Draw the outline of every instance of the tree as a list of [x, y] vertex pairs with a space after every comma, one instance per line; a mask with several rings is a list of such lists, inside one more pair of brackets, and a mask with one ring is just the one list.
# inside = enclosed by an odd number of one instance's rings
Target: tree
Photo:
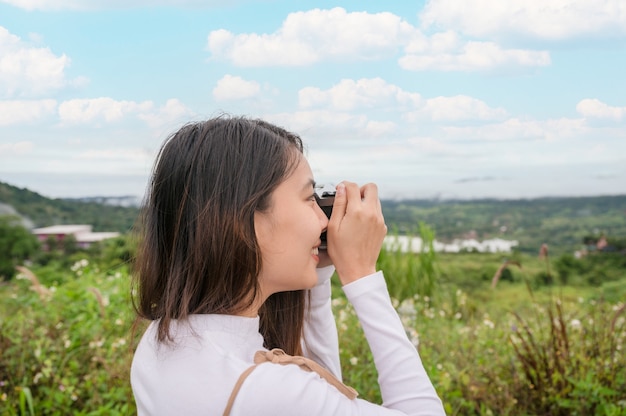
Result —
[[15, 273], [15, 266], [19, 265], [39, 251], [39, 243], [36, 237], [30, 233], [27, 229], [22, 226], [20, 217], [11, 215], [0, 215], [0, 279], [7, 281], [11, 279]]

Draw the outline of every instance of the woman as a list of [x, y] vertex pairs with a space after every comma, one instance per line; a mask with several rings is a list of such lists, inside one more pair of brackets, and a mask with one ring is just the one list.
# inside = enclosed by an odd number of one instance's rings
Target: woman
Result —
[[[313, 177], [298, 136], [260, 120], [223, 117], [185, 126], [167, 140], [157, 159], [143, 216], [143, 239], [137, 261], [135, 288], [138, 316], [152, 321], [137, 348], [131, 370], [131, 381], [139, 415], [405, 415], [444, 414], [440, 401], [391, 304], [382, 273], [376, 271], [376, 262], [386, 230], [375, 185], [338, 184], [332, 216], [329, 221], [317, 205]], [[271, 361], [281, 352], [267, 353], [269, 349], [279, 348], [288, 354], [308, 357], [341, 379], [337, 335], [330, 302], [330, 278], [335, 268], [348, 299], [352, 302], [364, 329], [376, 363], [384, 406], [353, 398], [351, 391], [327, 374], [325, 378], [298, 365], [268, 363], [255, 366], [254, 357], [260, 349]], [[328, 254], [319, 251], [321, 232], [328, 230]]]

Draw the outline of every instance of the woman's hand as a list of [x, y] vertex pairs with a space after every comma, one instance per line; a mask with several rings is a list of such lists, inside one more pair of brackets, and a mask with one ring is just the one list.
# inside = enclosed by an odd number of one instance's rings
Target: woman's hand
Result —
[[357, 184], [344, 181], [337, 186], [333, 209], [328, 226], [328, 252], [334, 264], [342, 284], [344, 285], [376, 272], [376, 262], [387, 231], [378, 194], [377, 186], [371, 183], [359, 188]]

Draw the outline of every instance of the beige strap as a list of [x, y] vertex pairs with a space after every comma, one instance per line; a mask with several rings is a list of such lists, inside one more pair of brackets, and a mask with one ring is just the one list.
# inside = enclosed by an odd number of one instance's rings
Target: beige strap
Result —
[[235, 399], [244, 381], [255, 368], [260, 364], [268, 362], [284, 365], [291, 364], [297, 365], [303, 370], [316, 373], [330, 384], [337, 388], [339, 391], [352, 400], [358, 396], [358, 392], [351, 387], [345, 385], [339, 380], [329, 371], [314, 361], [305, 357], [299, 356], [291, 356], [287, 354], [282, 350], [277, 348], [270, 351], [256, 351], [254, 358], [255, 364], [247, 369], [241, 374], [234, 387], [229, 398], [228, 402], [223, 414], [225, 416], [229, 416], [232, 407]]

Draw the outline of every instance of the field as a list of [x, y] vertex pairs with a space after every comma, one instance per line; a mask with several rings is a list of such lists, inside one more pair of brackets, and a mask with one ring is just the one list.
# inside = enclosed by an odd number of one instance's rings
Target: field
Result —
[[[379, 260], [407, 332], [417, 348], [449, 415], [626, 415], [626, 309], [626, 263], [622, 254], [596, 254], [584, 260], [566, 256], [553, 259], [520, 253], [507, 256], [497, 254], [406, 254], [383, 251]], [[51, 262], [46, 266], [32, 267], [32, 275], [27, 268], [13, 280], [0, 285], [0, 415], [127, 415], [135, 413], [128, 373], [136, 338], [132, 336], [133, 315], [130, 302], [128, 269], [125, 264], [76, 252], [69, 262]], [[375, 369], [355, 315], [337, 285], [333, 302], [340, 336], [344, 381], [358, 390], [362, 398], [380, 402]]]

